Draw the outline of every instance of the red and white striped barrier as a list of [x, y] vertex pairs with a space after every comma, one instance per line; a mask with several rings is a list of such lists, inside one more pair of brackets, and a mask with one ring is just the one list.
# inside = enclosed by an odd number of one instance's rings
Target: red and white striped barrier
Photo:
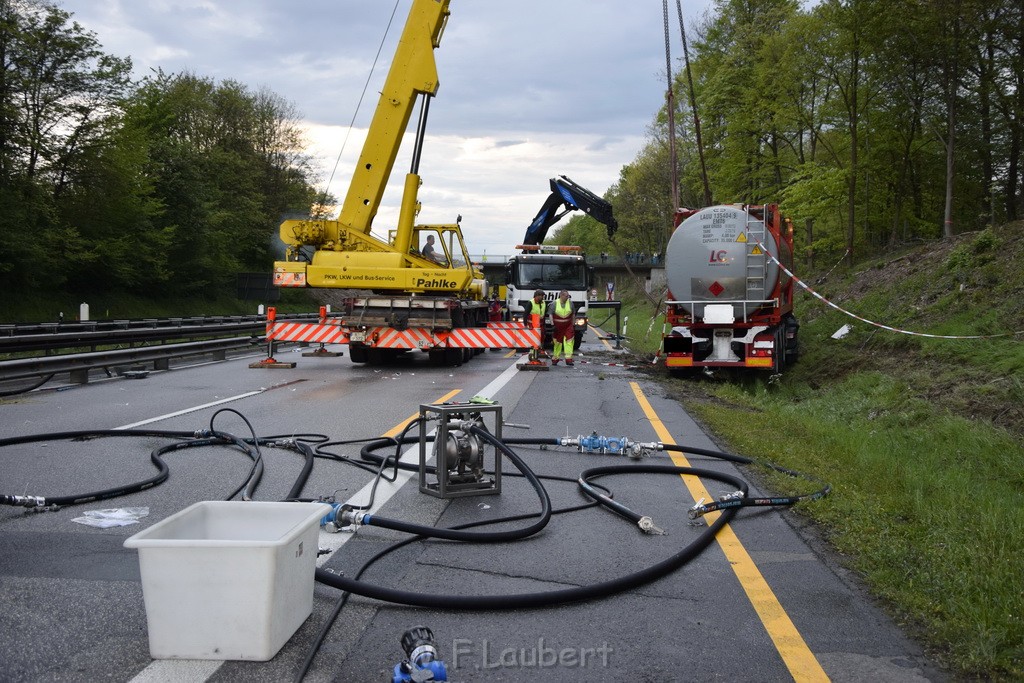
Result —
[[[358, 332], [367, 345], [377, 348], [400, 349], [462, 348], [531, 348], [540, 345], [540, 330], [527, 328], [516, 322], [495, 322], [481, 328], [459, 328], [448, 330], [431, 331], [425, 328], [413, 328], [402, 330], [386, 327], [377, 327]], [[283, 322], [268, 320], [266, 336], [268, 341], [348, 344], [353, 333], [338, 320], [313, 323]]]
[[506, 328], [492, 328], [490, 323], [487, 328], [460, 328], [451, 330], [448, 340], [449, 346], [467, 348], [532, 348], [541, 344], [540, 331], [534, 328], [525, 328], [515, 323], [504, 323], [511, 326]]
[[348, 331], [337, 323], [304, 323], [282, 322], [268, 322], [266, 335], [268, 341], [293, 342], [327, 343], [348, 344]]

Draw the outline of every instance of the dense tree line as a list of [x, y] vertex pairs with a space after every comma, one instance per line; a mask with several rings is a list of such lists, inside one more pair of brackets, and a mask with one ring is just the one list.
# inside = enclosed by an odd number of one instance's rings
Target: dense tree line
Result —
[[[714, 10], [690, 26], [688, 38], [692, 95], [678, 46], [673, 55], [673, 99], [680, 202], [688, 207], [706, 204], [696, 145], [695, 121], [699, 119], [713, 202], [780, 202], [795, 225], [803, 257], [850, 255], [910, 240], [938, 238], [1020, 218], [1024, 205], [1024, 10], [1015, 0], [823, 0], [806, 8], [797, 0], [716, 0]], [[119, 288], [187, 296], [225, 287], [239, 270], [268, 271], [273, 260], [280, 214], [307, 210], [314, 202], [313, 177], [296, 111], [276, 94], [188, 73], [157, 73], [133, 81], [130, 60], [105, 54], [93, 34], [43, 0], [0, 0], [0, 230], [0, 283], [7, 292], [32, 290], [99, 291]], [[655, 115], [646, 144], [608, 192], [621, 228], [612, 245], [601, 226], [585, 215], [573, 219], [551, 239], [584, 245], [591, 251], [663, 253], [673, 220], [667, 107]]]
[[312, 204], [311, 172], [297, 115], [291, 105], [269, 91], [254, 92], [239, 82], [216, 82], [193, 74], [154, 73], [138, 82], [131, 80], [131, 60], [104, 54], [95, 37], [59, 8], [34, 0], [0, 0], [0, 232], [0, 284], [7, 293], [32, 290], [91, 292], [119, 289], [190, 297], [214, 289], [225, 292], [239, 270], [270, 271], [280, 214], [308, 208]]
[[[823, 0], [804, 10], [798, 0], [716, 0], [714, 9], [694, 30], [686, 29], [694, 93], [691, 99], [677, 36], [678, 72], [673, 75], [681, 203], [691, 207], [705, 204], [696, 144], [695, 120], [699, 120], [714, 203], [779, 203], [795, 223], [797, 242], [806, 258], [883, 250], [902, 241], [939, 238], [1021, 218], [1024, 207], [1024, 6], [1017, 0]], [[621, 172], [618, 183], [607, 193], [622, 227], [617, 240], [620, 251], [662, 252], [671, 227], [667, 110], [661, 111], [652, 125], [646, 147]], [[591, 219], [579, 216], [556, 237], [579, 240], [595, 251], [610, 248]]]

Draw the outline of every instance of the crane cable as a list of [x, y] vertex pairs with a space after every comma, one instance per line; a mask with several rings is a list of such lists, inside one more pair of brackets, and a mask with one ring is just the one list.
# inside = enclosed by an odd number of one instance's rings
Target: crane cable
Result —
[[700, 165], [704, 194], [705, 206], [711, 206], [713, 201], [707, 169], [702, 136], [702, 132], [693, 80], [682, 10], [680, 0], [676, 0], [677, 12], [679, 21], [682, 43], [685, 69], [687, 77], [690, 101], [694, 122], [695, 137]]
[[396, 0], [386, 28], [380, 42], [374, 59], [353, 113], [340, 149], [328, 179], [320, 195], [321, 199], [318, 204], [322, 206], [326, 203], [330, 185], [336, 173], [350, 136], [373, 75], [383, 50], [384, 45], [393, 23], [399, 6], [399, 0]]
[[680, 206], [679, 194], [675, 126], [675, 102], [673, 88], [673, 75], [671, 64], [668, 0], [663, 0], [663, 17], [667, 84], [666, 97], [666, 106], [668, 122], [669, 153], [670, 161], [670, 188], [673, 213]]

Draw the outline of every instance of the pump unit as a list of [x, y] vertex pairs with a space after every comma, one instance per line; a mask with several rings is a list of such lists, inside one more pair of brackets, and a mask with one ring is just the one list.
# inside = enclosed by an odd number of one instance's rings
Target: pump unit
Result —
[[[497, 439], [501, 440], [502, 410], [500, 405], [458, 404], [420, 405], [419, 456], [419, 488], [421, 492], [440, 498], [448, 498], [479, 495], [499, 494], [501, 486], [501, 452], [486, 442], [475, 430], [487, 431]], [[431, 455], [435, 460], [435, 471], [433, 479], [427, 469], [427, 461]], [[428, 438], [428, 427], [437, 422], [433, 443]]]

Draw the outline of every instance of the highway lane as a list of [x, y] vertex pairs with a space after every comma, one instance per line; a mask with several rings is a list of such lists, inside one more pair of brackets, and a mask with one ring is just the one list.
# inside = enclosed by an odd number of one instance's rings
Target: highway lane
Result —
[[[382, 680], [402, 657], [397, 638], [419, 622], [433, 629], [452, 680], [825, 680], [939, 680], [942, 676], [875, 606], [843, 569], [793, 530], [791, 512], [742, 512], [732, 524], [728, 545], [714, 545], [689, 565], [664, 579], [607, 599], [541, 609], [474, 612], [412, 608], [355, 596], [343, 610], [315, 660], [307, 680]], [[506, 430], [505, 437], [601, 434], [714, 448], [712, 441], [658, 386], [628, 368], [599, 364], [611, 360], [592, 339], [584, 347], [586, 363], [539, 372], [516, 372], [505, 353], [485, 352], [459, 368], [434, 368], [421, 361], [388, 368], [351, 365], [347, 358], [307, 358], [296, 352], [278, 356], [299, 363], [294, 370], [249, 369], [244, 359], [29, 395], [0, 403], [0, 437], [58, 431], [116, 428], [141, 423], [154, 430], [204, 429], [215, 412], [227, 408], [243, 414], [259, 434], [324, 433], [334, 440], [365, 438], [395, 431], [426, 402], [467, 399], [490, 388], [509, 422], [531, 425], [529, 431]], [[141, 526], [100, 530], [73, 524], [81, 509], [27, 515], [13, 508], [0, 508], [0, 539], [7, 550], [0, 561], [0, 596], [8, 607], [0, 619], [0, 658], [10, 680], [166, 680], [271, 681], [291, 679], [338, 600], [338, 590], [317, 584], [313, 615], [271, 662], [190, 662], [149, 660], [136, 555], [120, 545]], [[694, 499], [679, 476], [629, 476], [607, 478], [618, 500], [653, 517], [669, 534], [650, 537], [605, 510], [591, 509], [557, 516], [541, 534], [516, 544], [480, 545], [433, 542], [411, 546], [380, 562], [366, 576], [372, 582], [435, 595], [515, 594], [596, 583], [642, 569], [677, 552], [701, 531], [684, 514]], [[151, 475], [148, 453], [160, 438], [43, 443], [0, 450], [0, 492], [62, 495]], [[246, 476], [251, 463], [239, 452], [217, 448], [180, 451], [166, 457], [172, 477], [156, 489], [83, 508], [150, 506], [144, 527], [199, 500], [224, 498]], [[444, 526], [537, 510], [536, 496], [523, 480], [506, 475], [502, 495], [441, 501], [418, 492], [415, 479], [395, 492], [379, 513], [394, 518]], [[326, 568], [352, 576], [366, 558], [402, 534], [364, 527], [352, 538], [321, 534], [321, 547], [341, 547], [322, 561]], [[620, 456], [578, 454], [568, 449], [515, 448], [536, 472], [573, 478], [589, 466], [624, 463]], [[304, 493], [362, 500], [372, 476], [352, 467], [320, 461]], [[285, 494], [302, 464], [296, 454], [269, 448], [258, 500], [276, 500]], [[549, 481], [547, 487], [556, 508], [580, 504], [581, 497], [572, 483]], [[247, 428], [238, 414], [219, 414], [216, 428], [242, 435]], [[690, 463], [736, 473], [733, 465], [690, 456]], [[671, 464], [665, 452], [644, 461]], [[336, 451], [355, 456], [358, 447], [337, 447]]]

